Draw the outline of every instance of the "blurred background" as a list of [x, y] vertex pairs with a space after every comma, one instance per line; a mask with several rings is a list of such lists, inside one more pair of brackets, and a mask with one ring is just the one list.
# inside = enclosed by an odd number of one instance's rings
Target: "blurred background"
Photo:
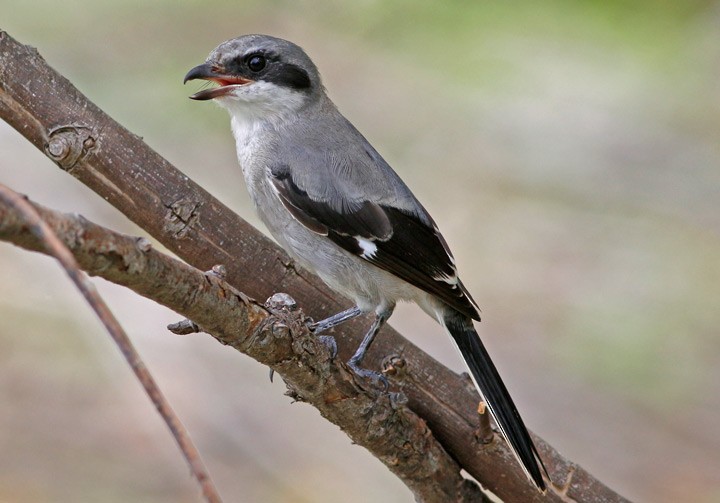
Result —
[[[184, 74], [222, 41], [244, 33], [261, 32], [293, 40], [305, 48], [322, 71], [331, 97], [395, 168], [434, 215], [456, 255], [464, 281], [484, 311], [479, 328], [529, 426], [559, 450], [625, 496], [638, 501], [720, 502], [720, 2], [699, 0], [450, 2], [178, 1], [3, 1], [0, 27], [20, 41], [37, 47], [46, 60], [99, 106], [233, 209], [256, 224], [236, 161], [226, 113], [218, 107], [187, 99], [201, 84], [181, 85]], [[54, 261], [0, 242], [0, 502], [196, 502], [200, 496], [173, 441], [106, 334]], [[227, 502], [411, 502], [411, 494], [378, 462], [308, 406], [289, 402], [280, 379], [270, 384], [266, 368], [203, 335], [176, 337], [164, 330], [178, 315], [98, 278], [96, 283], [122, 322], [194, 438]], [[0, 124], [0, 181], [51, 208], [77, 213], [121, 232], [145, 235], [100, 198], [60, 170], [5, 123]], [[443, 331], [413, 306], [401, 306], [391, 323], [453, 369], [463, 369]]]

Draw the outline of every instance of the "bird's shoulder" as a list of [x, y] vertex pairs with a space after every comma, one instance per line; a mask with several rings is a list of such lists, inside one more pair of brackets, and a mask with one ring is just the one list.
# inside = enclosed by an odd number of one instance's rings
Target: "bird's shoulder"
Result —
[[271, 177], [291, 175], [294, 184], [314, 200], [325, 202], [337, 210], [356, 206], [366, 200], [376, 203], [398, 208], [415, 215], [426, 223], [430, 223], [426, 213], [410, 189], [366, 138], [333, 106], [305, 118], [282, 135], [282, 144], [276, 149], [278, 154], [268, 168]]

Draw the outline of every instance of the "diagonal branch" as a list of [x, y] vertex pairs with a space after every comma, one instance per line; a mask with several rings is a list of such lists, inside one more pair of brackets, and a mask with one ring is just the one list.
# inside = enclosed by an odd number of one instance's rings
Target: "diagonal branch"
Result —
[[[282, 376], [288, 386], [288, 394], [298, 401], [305, 401], [316, 407], [324, 417], [341, 427], [356, 443], [365, 447], [386, 464], [414, 493], [418, 501], [439, 503], [448, 501], [489, 502], [476, 484], [462, 478], [458, 465], [445, 451], [432, 434], [425, 422], [404, 405], [406, 401], [402, 393], [380, 393], [364, 387], [345, 366], [334, 359], [334, 346], [326, 338], [313, 336], [306, 327], [305, 318], [288, 295], [276, 295], [266, 308], [249, 299], [214, 274], [206, 274], [152, 249], [147, 240], [122, 236], [77, 216], [64, 215], [24, 202], [38, 218], [28, 226], [27, 211], [20, 211], [14, 202], [22, 197], [15, 194], [12, 204], [0, 205], [0, 240], [6, 240], [28, 249], [49, 253], [44, 242], [37, 239], [36, 226], [43, 225], [46, 235], [56, 235], [61, 240], [51, 249], [64, 248], [63, 264], [73, 265], [75, 258], [86, 271], [127, 287], [190, 318], [223, 344], [229, 345], [267, 365]], [[82, 275], [83, 291], [93, 287]], [[0, 195], [14, 193], [0, 184]], [[128, 351], [129, 341], [123, 339], [123, 352]]]
[[[204, 271], [220, 263], [226, 265], [228, 282], [257, 298], [266, 298], [276, 291], [288, 291], [313, 317], [320, 318], [349, 306], [330, 294], [319, 279], [295, 267], [282, 250], [171, 165], [134, 135], [118, 124], [87, 99], [66, 79], [50, 68], [35, 49], [22, 45], [0, 30], [0, 116], [67, 172], [87, 185], [184, 260]], [[408, 406], [428, 423], [435, 436], [464, 469], [505, 501], [624, 501], [621, 497], [540, 439], [534, 437], [555, 485], [542, 497], [529, 485], [505, 444], [498, 441], [482, 444], [471, 441], [478, 427], [476, 405], [480, 398], [468, 383], [388, 327], [375, 342], [364, 361], [377, 368], [386, 363], [394, 381], [408, 398]], [[345, 360], [363, 337], [362, 321], [348, 323], [337, 336], [340, 356]]]
[[25, 223], [26, 228], [44, 248], [44, 252], [55, 257], [95, 312], [117, 345], [154, 405], [167, 425], [191, 468], [191, 472], [198, 482], [207, 503], [221, 503], [221, 498], [210, 477], [197, 449], [192, 442], [187, 431], [160, 390], [156, 382], [143, 362], [126, 333], [88, 278], [81, 270], [74, 256], [45, 221], [41, 217], [30, 202], [4, 185], [0, 184], [0, 199], [7, 208], [12, 208], [16, 213], [16, 218]]

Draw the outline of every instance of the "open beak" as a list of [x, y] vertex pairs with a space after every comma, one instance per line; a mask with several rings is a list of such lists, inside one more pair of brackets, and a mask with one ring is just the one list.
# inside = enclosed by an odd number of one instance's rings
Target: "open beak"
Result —
[[217, 83], [219, 87], [199, 91], [189, 98], [196, 100], [208, 100], [224, 96], [231, 92], [235, 88], [252, 83], [255, 81], [237, 76], [228, 75], [224, 73], [220, 67], [208, 63], [204, 63], [195, 67], [188, 72], [185, 77], [183, 83], [193, 80], [200, 79]]

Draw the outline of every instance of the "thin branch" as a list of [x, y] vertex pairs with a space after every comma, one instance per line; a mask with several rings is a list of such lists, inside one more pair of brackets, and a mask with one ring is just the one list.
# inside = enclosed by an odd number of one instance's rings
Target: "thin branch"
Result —
[[27, 200], [4, 185], [0, 184], [0, 200], [17, 211], [29, 230], [43, 245], [46, 253], [55, 257], [91, 307], [95, 312], [120, 350], [148, 396], [169, 428], [183, 455], [190, 466], [191, 472], [200, 485], [205, 500], [210, 503], [221, 503], [221, 498], [211, 479], [203, 462], [187, 431], [164, 396], [124, 330], [86, 275], [82, 272], [72, 253]]
[[[136, 292], [168, 307], [192, 320], [207, 333], [269, 366], [284, 378], [292, 399], [311, 403], [327, 419], [341, 427], [356, 443], [365, 447], [377, 457], [413, 491], [418, 501], [429, 503], [455, 501], [471, 503], [489, 501], [476, 484], [463, 478], [458, 464], [445, 452], [423, 420], [405, 406], [406, 398], [400, 393], [381, 393], [356, 381], [355, 375], [334, 359], [335, 348], [326, 338], [312, 336], [306, 325], [306, 319], [289, 296], [282, 294], [274, 295], [266, 308], [251, 300], [225, 282], [218, 273], [204, 273], [151, 248], [146, 240], [120, 235], [74, 215], [63, 215], [33, 204], [31, 208], [72, 252], [82, 268], [90, 273], [131, 288]], [[47, 252], [15, 205], [0, 205], [0, 238], [31, 250]], [[9, 191], [0, 185], [0, 194]]]
[[[0, 30], [0, 116], [64, 170], [84, 183], [184, 260], [203, 271], [217, 264], [226, 264], [229, 283], [258, 298], [266, 298], [276, 291], [287, 291], [314, 317], [321, 318], [349, 306], [330, 292], [319, 279], [296, 267], [283, 251], [222, 204], [93, 104], [66, 79], [49, 67], [35, 49], [22, 45]], [[484, 445], [471, 441], [479, 425], [475, 407], [480, 397], [462, 378], [439, 363], [388, 326], [367, 354], [365, 363], [379, 369], [385, 361], [394, 361], [400, 370], [391, 379], [408, 398], [408, 406], [427, 422], [436, 437], [462, 468], [503, 500], [530, 502], [551, 501], [620, 502], [625, 500], [536, 436], [535, 440], [553, 480], [559, 484], [542, 497], [529, 485], [506, 445], [498, 440]], [[347, 359], [364, 334], [363, 319], [346, 324], [336, 335], [340, 358]]]

